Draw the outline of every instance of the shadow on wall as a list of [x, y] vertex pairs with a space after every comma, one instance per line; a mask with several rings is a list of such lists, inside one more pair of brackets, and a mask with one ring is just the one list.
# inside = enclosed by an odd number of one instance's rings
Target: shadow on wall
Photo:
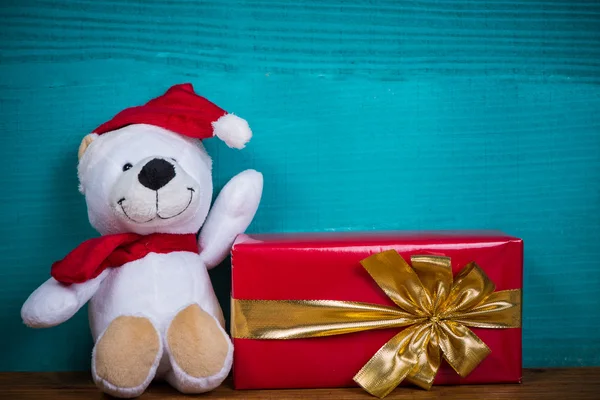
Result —
[[215, 291], [225, 317], [226, 323], [226, 331], [229, 332], [230, 328], [230, 323], [231, 287], [231, 258], [227, 257], [223, 262], [210, 271], [210, 277]]

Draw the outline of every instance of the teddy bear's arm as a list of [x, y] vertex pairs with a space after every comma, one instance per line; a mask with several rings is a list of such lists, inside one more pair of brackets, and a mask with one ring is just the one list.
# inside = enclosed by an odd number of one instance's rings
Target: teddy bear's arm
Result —
[[229, 252], [236, 236], [243, 233], [250, 224], [257, 210], [262, 195], [263, 181], [262, 174], [254, 170], [245, 170], [232, 178], [224, 187], [219, 194], [209, 214], [199, 236], [200, 255], [206, 266], [210, 269], [222, 262]]
[[68, 286], [60, 283], [53, 278], [50, 278], [34, 291], [25, 302], [21, 310], [21, 316], [24, 323], [28, 326], [34, 328], [44, 328], [58, 325], [70, 319], [95, 293], [98, 289], [101, 283], [110, 271], [106, 270], [97, 277], [84, 283], [74, 284]]

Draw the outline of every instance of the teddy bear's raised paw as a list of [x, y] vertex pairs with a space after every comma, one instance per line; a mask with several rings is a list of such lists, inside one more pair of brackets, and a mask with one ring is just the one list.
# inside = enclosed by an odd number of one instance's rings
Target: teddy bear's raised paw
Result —
[[220, 194], [225, 201], [228, 215], [234, 217], [249, 215], [253, 216], [260, 201], [262, 195], [263, 183], [263, 177], [261, 173], [254, 170], [250, 169], [242, 172], [233, 177], [226, 185], [223, 189]]
[[263, 186], [263, 175], [255, 170], [245, 170], [232, 178], [220, 192], [200, 233], [199, 243], [201, 250], [200, 254], [205, 264], [209, 269], [220, 263], [229, 252], [236, 236], [244, 232], [250, 224], [258, 208], [261, 199]]

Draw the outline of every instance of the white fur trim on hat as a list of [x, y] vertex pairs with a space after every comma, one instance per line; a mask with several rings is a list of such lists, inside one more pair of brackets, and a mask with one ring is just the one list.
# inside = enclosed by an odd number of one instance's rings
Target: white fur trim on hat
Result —
[[252, 136], [252, 133], [247, 121], [233, 114], [225, 114], [216, 121], [212, 122], [212, 124], [214, 135], [223, 141], [230, 147], [240, 149], [244, 148]]

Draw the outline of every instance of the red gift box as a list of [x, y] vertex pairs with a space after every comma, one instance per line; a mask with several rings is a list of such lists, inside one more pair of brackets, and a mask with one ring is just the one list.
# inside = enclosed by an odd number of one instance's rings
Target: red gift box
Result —
[[[340, 300], [372, 303], [390, 306], [395, 305], [377, 285], [359, 262], [373, 254], [388, 250], [395, 250], [407, 261], [414, 255], [433, 255], [450, 257], [453, 275], [457, 274], [467, 263], [476, 262], [496, 286], [496, 291], [522, 289], [523, 240], [497, 232], [419, 232], [347, 233], [268, 235], [239, 236], [232, 250], [232, 298], [239, 300]], [[385, 343], [397, 334], [400, 328], [358, 332], [334, 336], [285, 340], [270, 340], [234, 338], [233, 380], [236, 389], [302, 388], [347, 387], [356, 386], [353, 377]], [[443, 360], [434, 381], [435, 385], [452, 384], [519, 383], [522, 375], [521, 328], [500, 329], [470, 328], [492, 351], [468, 376], [462, 378]]]

